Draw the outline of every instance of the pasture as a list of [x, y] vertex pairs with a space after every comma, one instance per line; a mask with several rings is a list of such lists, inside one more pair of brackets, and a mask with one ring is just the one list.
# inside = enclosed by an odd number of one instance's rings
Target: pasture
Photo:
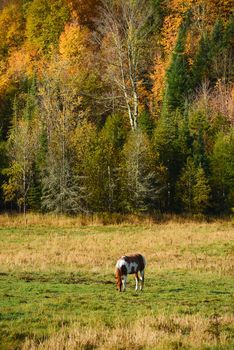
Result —
[[[59, 222], [34, 222], [29, 220], [27, 224], [0, 217], [0, 349], [22, 349], [26, 350], [43, 349], [53, 350], [68, 349], [130, 349], [134, 350], [147, 349], [195, 349], [230, 350], [234, 348], [234, 326], [233, 301], [234, 283], [233, 277], [234, 229], [233, 223], [225, 221], [209, 223], [181, 222], [171, 221], [161, 224], [148, 223], [133, 225], [82, 226], [74, 220]], [[126, 253], [140, 252], [147, 258], [144, 292], [134, 290], [135, 282], [133, 276], [128, 276], [127, 291], [123, 293], [117, 293], [114, 276], [114, 269], [117, 258]]]

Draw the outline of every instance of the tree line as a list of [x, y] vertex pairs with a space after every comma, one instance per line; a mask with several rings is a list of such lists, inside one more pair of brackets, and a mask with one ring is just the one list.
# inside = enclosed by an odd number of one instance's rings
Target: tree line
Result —
[[216, 7], [210, 0], [85, 0], [5, 0], [0, 7], [0, 211], [18, 210], [23, 212], [27, 210], [71, 214], [108, 212], [129, 213], [144, 213], [167, 212], [217, 215], [231, 212], [234, 198], [234, 137], [233, 78], [234, 22], [231, 1], [217, 1]]

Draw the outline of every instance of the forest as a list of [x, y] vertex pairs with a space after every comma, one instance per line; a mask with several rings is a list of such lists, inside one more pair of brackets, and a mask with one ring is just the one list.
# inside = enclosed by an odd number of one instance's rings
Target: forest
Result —
[[0, 0], [0, 212], [33, 212], [65, 214], [115, 213], [126, 214], [183, 213], [194, 215], [226, 215], [232, 213], [234, 197], [234, 88], [233, 83], [234, 53], [234, 20], [232, 0]]

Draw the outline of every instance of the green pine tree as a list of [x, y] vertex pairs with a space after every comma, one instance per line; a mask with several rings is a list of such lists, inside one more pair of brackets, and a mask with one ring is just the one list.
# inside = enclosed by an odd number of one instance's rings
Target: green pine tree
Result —
[[211, 177], [212, 197], [213, 205], [215, 212], [219, 214], [223, 212], [227, 212], [231, 210], [234, 202], [234, 133], [225, 134], [221, 132], [217, 135], [214, 146], [213, 151], [210, 157], [211, 167]]
[[162, 116], [158, 124], [155, 129], [153, 137], [154, 147], [156, 154], [159, 154], [159, 159], [161, 163], [167, 170], [167, 188], [165, 188], [166, 208], [168, 210], [174, 210], [178, 209], [178, 203], [176, 199], [176, 183], [183, 167], [187, 157], [190, 152], [190, 145], [191, 141], [190, 138], [189, 131], [186, 124], [187, 120], [186, 114], [183, 115], [177, 111], [176, 112], [165, 115]]
[[204, 213], [207, 209], [209, 205], [211, 188], [210, 187], [208, 181], [206, 177], [205, 172], [201, 165], [197, 168], [197, 172], [195, 178], [195, 183], [193, 189], [193, 197], [194, 209], [195, 213]]
[[192, 70], [192, 81], [193, 89], [197, 88], [201, 85], [203, 81], [208, 81], [210, 80], [211, 68], [212, 60], [211, 62], [212, 57], [210, 39], [207, 33], [204, 33], [201, 38], [199, 44], [197, 52], [195, 56], [193, 65]]
[[196, 175], [197, 171], [193, 158], [189, 157], [188, 158], [185, 166], [182, 170], [181, 175], [177, 183], [177, 196], [182, 205], [182, 209], [187, 212], [192, 213], [194, 209], [194, 188], [196, 180]]
[[185, 50], [186, 39], [189, 25], [189, 16], [187, 16], [179, 31], [177, 40], [175, 48], [172, 55], [171, 65], [167, 71], [166, 76], [166, 85], [163, 102], [163, 114], [173, 111], [177, 109], [183, 110], [184, 108], [185, 101], [189, 91], [189, 70], [188, 59]]

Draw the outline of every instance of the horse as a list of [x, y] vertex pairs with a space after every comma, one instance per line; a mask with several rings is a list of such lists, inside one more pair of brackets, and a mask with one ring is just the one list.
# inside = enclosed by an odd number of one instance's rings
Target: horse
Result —
[[[135, 274], [136, 285], [135, 288], [136, 292], [138, 289], [139, 284], [139, 280], [140, 278], [140, 290], [143, 290], [144, 280], [144, 270], [146, 265], [146, 261], [144, 257], [140, 254], [132, 254], [134, 255], [129, 255], [123, 256], [117, 261], [116, 266], [116, 278], [117, 288], [120, 292], [126, 290], [127, 274]], [[140, 275], [139, 279], [138, 273], [139, 271]]]

